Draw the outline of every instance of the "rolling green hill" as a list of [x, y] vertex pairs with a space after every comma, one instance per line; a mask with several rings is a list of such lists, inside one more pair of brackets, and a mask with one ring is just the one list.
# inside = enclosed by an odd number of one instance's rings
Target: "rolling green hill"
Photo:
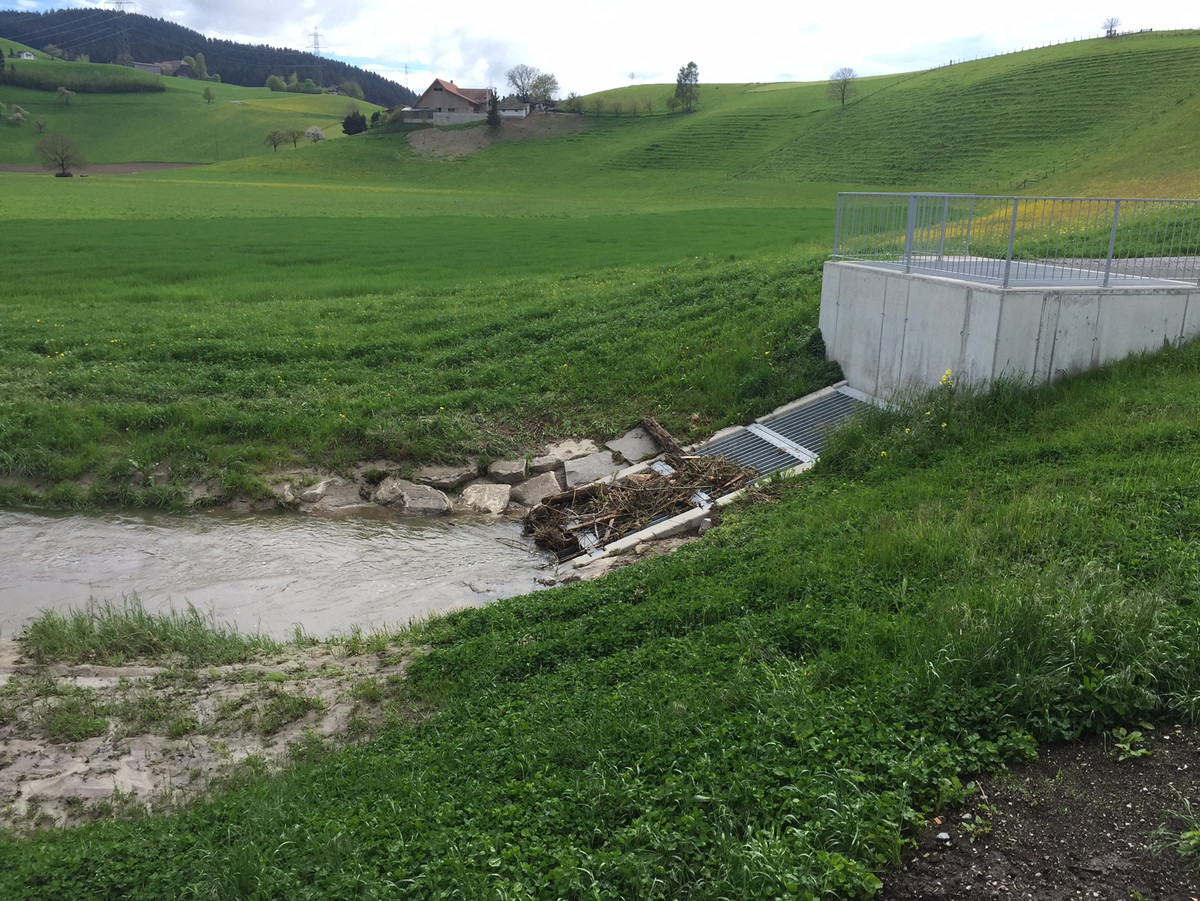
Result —
[[[701, 189], [728, 193], [731, 182], [761, 185], [750, 192], [766, 198], [785, 184], [1041, 194], [1068, 189], [1083, 193], [1194, 194], [1200, 184], [1200, 150], [1190, 137], [1200, 116], [1200, 32], [1169, 32], [1082, 41], [914, 73], [857, 80], [845, 110], [829, 99], [825, 84], [701, 85], [700, 108], [690, 115], [666, 114], [670, 85], [645, 85], [604, 92], [600, 116], [585, 97], [588, 128], [548, 142], [507, 142], [454, 163], [424, 161], [405, 151], [400, 134], [372, 145], [374, 159], [359, 162], [389, 180], [494, 188], [501, 178], [537, 193], [545, 184], [656, 197]], [[206, 163], [268, 154], [261, 137], [272, 128], [319, 124], [333, 137], [346, 105], [340, 98], [272, 94], [217, 84], [217, 103], [208, 109], [201, 99], [202, 85], [168, 78], [166, 95], [95, 95], [77, 98], [68, 109], [53, 94], [0, 86], [0, 99], [21, 104], [50, 128], [73, 137], [92, 163], [149, 160]], [[35, 135], [28, 129], [9, 132], [0, 147], [0, 163], [31, 163]], [[272, 177], [289, 178], [298, 160], [281, 155]], [[304, 169], [321, 169], [321, 156], [304, 157]], [[32, 65], [61, 67], [81, 65], [47, 61]]]
[[[21, 127], [5, 126], [0, 144], [0, 164], [23, 165], [37, 164], [36, 145], [43, 133], [62, 133], [73, 139], [90, 164], [140, 162], [212, 163], [273, 152], [263, 141], [269, 130], [320, 126], [329, 138], [342, 137], [341, 125], [349, 100], [335, 95], [308, 95], [150, 75], [120, 66], [41, 59], [30, 61], [7, 61], [23, 75], [46, 84], [44, 91], [0, 81], [0, 101], [26, 109], [29, 117]], [[65, 104], [55, 90], [60, 84], [78, 92]], [[378, 108], [357, 101], [365, 115]], [[129, 90], [129, 85], [145, 84], [154, 90]], [[206, 87], [214, 93], [212, 104], [203, 98]]]

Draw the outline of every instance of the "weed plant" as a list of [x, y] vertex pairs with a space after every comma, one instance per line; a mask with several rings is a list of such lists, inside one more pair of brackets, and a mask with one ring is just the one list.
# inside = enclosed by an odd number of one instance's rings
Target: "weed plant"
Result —
[[347, 751], [302, 757], [279, 776], [246, 780], [204, 806], [160, 820], [39, 835], [0, 847], [0, 893], [26, 898], [161, 897], [202, 890], [210, 897], [548, 897], [581, 898], [873, 897], [917, 826], [941, 806], [970, 794], [972, 775], [1032, 756], [1038, 743], [1160, 722], [1194, 722], [1200, 714], [1200, 554], [1200, 474], [1195, 455], [1200, 346], [1193, 345], [1039, 388], [1011, 384], [981, 395], [951, 384], [831, 441], [815, 471], [777, 485], [778, 501], [734, 510], [704, 541], [604, 578], [433, 619], [405, 638], [430, 650], [409, 665], [406, 698], [429, 706], [430, 715]]
[[1200, 812], [1193, 805], [1191, 799], [1181, 795], [1179, 799], [1179, 805], [1174, 811], [1169, 811], [1167, 821], [1158, 826], [1152, 835], [1152, 846], [1160, 853], [1177, 854], [1189, 861], [1196, 873], [1200, 876]]

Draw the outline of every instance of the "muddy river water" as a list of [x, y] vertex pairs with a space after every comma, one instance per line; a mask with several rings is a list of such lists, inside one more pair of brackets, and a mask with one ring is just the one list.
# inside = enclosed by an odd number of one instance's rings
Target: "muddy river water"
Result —
[[270, 515], [134, 513], [68, 514], [0, 510], [0, 637], [13, 638], [25, 620], [45, 609], [84, 608], [90, 600], [118, 603], [135, 595], [148, 610], [193, 607], [239, 629], [289, 637], [297, 625], [318, 638], [359, 626], [402, 626], [415, 618], [539, 589], [535, 579], [554, 575], [552, 563], [521, 532], [520, 522], [478, 518], [398, 518], [393, 514], [360, 513], [337, 519], [290, 514]]

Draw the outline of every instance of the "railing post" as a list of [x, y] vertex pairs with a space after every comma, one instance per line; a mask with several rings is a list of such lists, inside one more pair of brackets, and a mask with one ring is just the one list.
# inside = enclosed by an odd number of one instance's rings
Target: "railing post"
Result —
[[1114, 210], [1109, 244], [1108, 248], [1105, 272], [1103, 282], [1103, 287], [1108, 287], [1109, 285], [1117, 231], [1118, 225], [1121, 200], [1117, 199], [1114, 203]]
[[1011, 221], [1010, 226], [1010, 233], [1008, 242], [1002, 286], [1008, 289], [1010, 281], [1010, 273], [1013, 254], [1015, 235], [1018, 219], [1020, 197], [1014, 197]]
[[839, 257], [839, 250], [840, 230], [844, 195], [839, 191], [836, 209], [835, 220], [835, 230], [833, 246], [832, 260], [836, 261]]
[[975, 197], [973, 194], [970, 199], [964, 248], [964, 257], [970, 257], [970, 244], [972, 235], [973, 219], [975, 201]]
[[912, 250], [916, 223], [917, 201], [917, 195], [909, 194], [908, 217], [906, 229], [905, 250], [905, 268], [904, 270], [906, 274], [911, 272]]
[[949, 205], [950, 199], [948, 195], [944, 197], [942, 218], [938, 252], [938, 262], [942, 263], [944, 256], [945, 239], [949, 212]]

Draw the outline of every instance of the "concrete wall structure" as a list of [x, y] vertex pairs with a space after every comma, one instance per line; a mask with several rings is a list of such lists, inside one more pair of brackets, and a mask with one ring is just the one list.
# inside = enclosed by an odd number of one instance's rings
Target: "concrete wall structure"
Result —
[[1183, 283], [1150, 286], [1002, 287], [931, 275], [893, 271], [865, 263], [826, 262], [819, 322], [829, 357], [838, 361], [851, 387], [883, 399], [905, 389], [935, 387], [948, 368], [957, 379], [988, 386], [1004, 375], [1040, 383], [1145, 351], [1153, 351], [1200, 336], [1200, 287]]
[[487, 113], [462, 113], [434, 112], [427, 110], [404, 110], [402, 114], [402, 121], [410, 123], [429, 124], [440, 126], [456, 125], [484, 121], [487, 117]]

